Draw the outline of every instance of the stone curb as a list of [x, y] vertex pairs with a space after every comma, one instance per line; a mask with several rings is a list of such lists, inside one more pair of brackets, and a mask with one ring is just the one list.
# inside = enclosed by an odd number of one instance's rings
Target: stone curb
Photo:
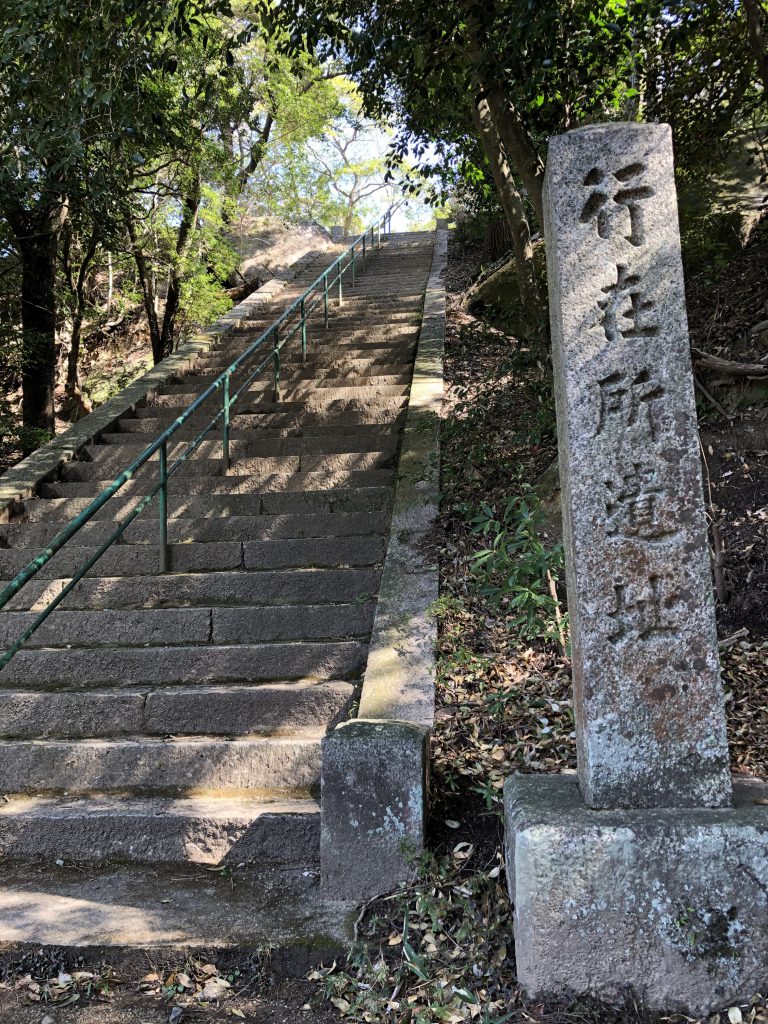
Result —
[[437, 623], [430, 610], [439, 595], [439, 571], [433, 547], [434, 531], [439, 509], [439, 419], [443, 396], [443, 360], [446, 308], [444, 274], [447, 261], [447, 230], [436, 230], [434, 256], [425, 296], [423, 315], [401, 447], [390, 534], [363, 686], [358, 717], [368, 720], [406, 721], [431, 729], [434, 722]]
[[39, 485], [55, 476], [62, 466], [69, 462], [84, 445], [94, 442], [100, 434], [114, 428], [120, 419], [131, 413], [140, 403], [178, 374], [192, 368], [198, 357], [210, 351], [224, 337], [236, 329], [258, 309], [273, 300], [295, 277], [303, 260], [318, 250], [313, 248], [292, 254], [294, 260], [207, 328], [184, 342], [175, 353], [160, 362], [89, 414], [0, 476], [0, 523], [7, 523], [16, 510], [17, 503], [34, 495]]
[[443, 276], [447, 262], [448, 230], [438, 224], [402, 440], [391, 526], [357, 720], [341, 724], [323, 742], [321, 818], [321, 881], [328, 894], [363, 900], [392, 889], [409, 874], [409, 852], [423, 849], [426, 812], [430, 731], [434, 722], [437, 622], [430, 610], [439, 595], [439, 571], [432, 545], [439, 504], [439, 416], [443, 395], [443, 358], [446, 306]]

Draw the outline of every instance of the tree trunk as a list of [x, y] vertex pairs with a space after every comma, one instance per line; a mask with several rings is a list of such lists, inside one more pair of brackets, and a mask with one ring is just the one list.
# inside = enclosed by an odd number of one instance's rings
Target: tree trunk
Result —
[[526, 189], [540, 226], [543, 230], [543, 182], [545, 169], [534, 140], [510, 97], [506, 96], [489, 69], [484, 56], [481, 40], [484, 30], [478, 19], [478, 12], [465, 0], [464, 8], [467, 19], [467, 50], [471, 66], [471, 73], [474, 85], [487, 102], [490, 118], [506, 152], [506, 157], [518, 173]]
[[177, 237], [175, 258], [171, 267], [161, 334], [161, 347], [164, 358], [172, 352], [174, 336], [183, 280], [183, 262], [191, 243], [196, 224], [201, 199], [200, 190], [201, 183], [198, 177], [184, 200], [184, 210]]
[[267, 113], [257, 140], [251, 147], [247, 164], [241, 168], [237, 175], [238, 185], [238, 194], [242, 195], [247, 188], [250, 178], [258, 168], [264, 157], [274, 123], [274, 119], [271, 113]]
[[129, 218], [127, 222], [127, 229], [141, 286], [148, 323], [154, 364], [160, 362], [163, 357], [161, 335], [157, 312], [155, 279], [149, 268], [145, 255], [138, 242], [133, 221]]
[[65, 390], [68, 397], [72, 399], [79, 391], [79, 358], [81, 341], [87, 298], [87, 281], [88, 273], [98, 247], [98, 237], [95, 230], [91, 232], [86, 250], [83, 255], [75, 278], [72, 260], [72, 250], [73, 232], [71, 223], [67, 222], [65, 229], [65, 243], [63, 247], [63, 256], [65, 275], [74, 299], [74, 305], [70, 343], [67, 362], [67, 372]]
[[25, 428], [40, 429], [55, 435], [55, 410], [54, 399], [56, 367], [55, 329], [56, 325], [55, 302], [56, 258], [58, 243], [58, 231], [48, 231], [27, 237], [20, 246], [22, 258], [21, 309], [22, 331], [22, 421]]
[[[43, 430], [53, 435], [55, 431], [55, 412], [54, 397], [56, 374], [56, 307], [55, 303], [56, 259], [61, 231], [66, 215], [66, 204], [63, 199], [56, 204], [32, 213], [17, 205], [10, 204], [3, 211], [12, 230], [21, 261], [22, 395], [22, 423], [25, 428]], [[24, 454], [37, 446], [31, 442]]]
[[107, 316], [111, 315], [113, 299], [114, 285], [113, 264], [112, 253], [108, 252], [108, 291], [106, 307]]
[[534, 330], [542, 325], [543, 312], [534, 263], [530, 232], [523, 201], [516, 187], [504, 150], [495, 128], [485, 96], [479, 90], [473, 99], [472, 107], [473, 119], [484, 151], [488, 159], [504, 213], [510, 228], [516, 265], [518, 286], [526, 322]]
[[67, 396], [72, 397], [80, 390], [79, 369], [79, 357], [83, 319], [83, 310], [78, 302], [78, 307], [72, 318], [71, 336], [67, 364], [67, 373], [65, 389]]
[[504, 146], [508, 158], [519, 174], [524, 184], [541, 229], [543, 230], [543, 184], [545, 168], [531, 136], [511, 102], [505, 98], [497, 86], [485, 87], [485, 93], [490, 113], [497, 132]]
[[763, 39], [760, 9], [756, 0], [744, 0], [744, 8], [746, 13], [749, 44], [756, 61], [764, 92], [763, 95], [764, 99], [768, 98], [768, 56]]

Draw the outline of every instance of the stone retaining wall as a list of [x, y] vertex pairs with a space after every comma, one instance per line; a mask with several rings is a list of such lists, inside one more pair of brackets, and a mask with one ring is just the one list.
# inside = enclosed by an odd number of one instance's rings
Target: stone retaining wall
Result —
[[445, 288], [443, 277], [447, 262], [447, 229], [439, 221], [403, 436], [389, 540], [357, 718], [341, 724], [324, 740], [322, 778], [321, 872], [324, 886], [331, 894], [363, 900], [392, 888], [409, 874], [409, 852], [424, 846], [430, 733], [434, 720], [437, 623], [431, 609], [439, 595], [439, 572], [433, 535], [439, 508], [439, 416], [443, 394], [443, 357], [445, 330]]

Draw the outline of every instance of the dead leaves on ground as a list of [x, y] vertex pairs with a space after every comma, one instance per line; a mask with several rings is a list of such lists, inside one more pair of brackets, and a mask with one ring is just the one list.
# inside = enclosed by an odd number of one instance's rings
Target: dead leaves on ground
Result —
[[370, 1024], [387, 1021], [393, 1024], [449, 1024], [501, 1018], [519, 998], [508, 942], [511, 910], [505, 888], [500, 854], [491, 865], [473, 864], [474, 848], [469, 842], [458, 842], [450, 855], [442, 858], [425, 857], [420, 866], [419, 880], [407, 889], [378, 901], [369, 913], [360, 937], [367, 943], [342, 971], [333, 966], [314, 971], [309, 977], [323, 986], [326, 996], [345, 1018]]
[[[138, 991], [178, 1007], [203, 1007], [220, 1004], [230, 997], [233, 985], [240, 973], [238, 969], [225, 977], [221, 976], [216, 965], [190, 960], [181, 967], [165, 972], [150, 971], [138, 983]], [[115, 988], [127, 984], [112, 967], [104, 966], [97, 972], [82, 971], [60, 972], [52, 978], [37, 978], [29, 973], [17, 979], [12, 986], [2, 986], [8, 989], [12, 987], [20, 1001], [25, 1004], [42, 1003], [63, 1006], [85, 999], [109, 1001], [114, 993]], [[232, 1009], [231, 1016], [242, 1016], [242, 1011]]]
[[6, 984], [1, 987], [8, 989], [12, 988], [21, 1002], [27, 1004], [42, 1003], [63, 1006], [78, 1002], [81, 998], [105, 1001], [110, 999], [116, 986], [123, 984], [122, 980], [110, 966], [104, 966], [98, 973], [80, 970], [70, 972], [60, 971], [55, 976], [37, 978], [29, 973], [15, 980], [12, 986]]
[[728, 727], [728, 736], [733, 770], [744, 774], [764, 776], [768, 775], [768, 748], [764, 740], [768, 732], [768, 642], [754, 643], [745, 640], [738, 643], [728, 650], [720, 652], [723, 681], [726, 692], [726, 708]]
[[198, 1005], [205, 1006], [212, 1003], [217, 1004], [230, 997], [232, 986], [241, 972], [237, 970], [223, 978], [214, 964], [190, 960], [185, 964], [183, 969], [174, 969], [163, 976], [154, 971], [142, 978], [139, 987], [142, 992], [155, 995], [180, 1007]]

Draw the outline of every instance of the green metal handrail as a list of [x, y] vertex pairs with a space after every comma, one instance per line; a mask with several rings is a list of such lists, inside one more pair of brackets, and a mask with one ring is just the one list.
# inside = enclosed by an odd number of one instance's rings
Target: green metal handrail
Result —
[[[329, 327], [330, 290], [338, 284], [338, 307], [343, 305], [343, 275], [350, 271], [353, 287], [356, 279], [356, 253], [360, 248], [364, 267], [368, 258], [368, 235], [371, 249], [381, 248], [382, 238], [391, 234], [392, 216], [403, 200], [392, 206], [368, 228], [239, 356], [107, 487], [57, 534], [40, 554], [27, 565], [0, 593], [0, 611], [4, 607], [103, 506], [158, 452], [159, 462], [158, 480], [148, 494], [144, 495], [113, 532], [80, 567], [61, 591], [47, 604], [13, 644], [0, 655], [0, 671], [6, 665], [100, 558], [157, 495], [158, 499], [159, 552], [158, 573], [166, 572], [168, 567], [168, 481], [218, 423], [222, 421], [222, 466], [225, 476], [230, 468], [230, 434], [231, 410], [271, 360], [273, 367], [274, 402], [280, 401], [280, 353], [291, 337], [300, 332], [302, 361], [307, 361], [307, 319], [322, 301], [324, 327]], [[188, 444], [182, 453], [169, 464], [167, 443], [179, 428], [183, 425], [218, 391], [222, 391], [222, 405], [216, 415]], [[271, 341], [271, 349], [233, 394], [231, 384], [232, 375], [242, 369], [251, 356]], [[296, 314], [299, 320], [289, 329], [285, 328]], [[312, 302], [308, 301], [315, 292], [321, 293]]]

